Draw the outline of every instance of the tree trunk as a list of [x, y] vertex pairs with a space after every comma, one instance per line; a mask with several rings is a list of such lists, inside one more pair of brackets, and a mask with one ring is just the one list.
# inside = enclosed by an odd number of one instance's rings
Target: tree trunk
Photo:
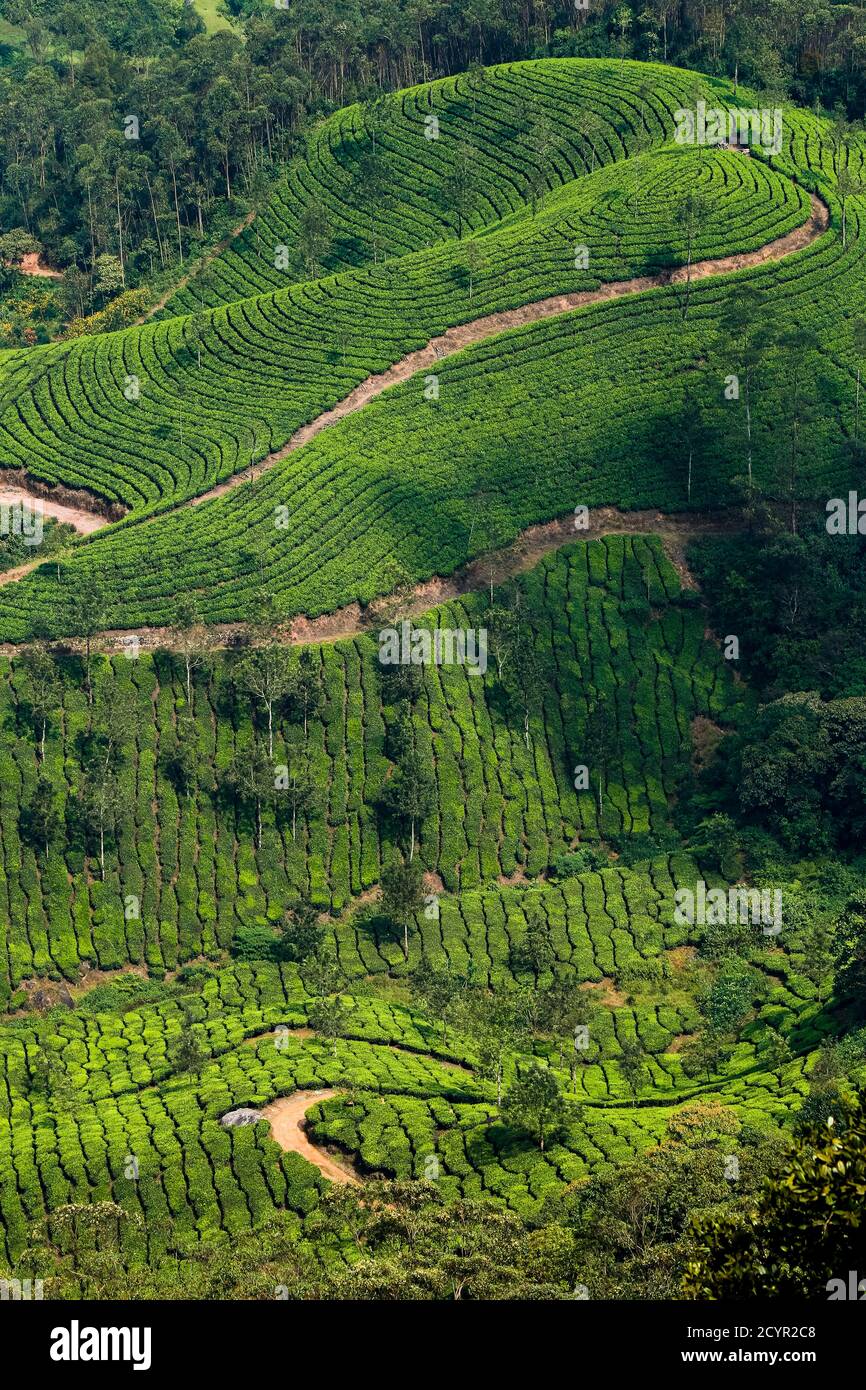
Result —
[[182, 245], [182, 237], [177, 188], [175, 167], [172, 161], [171, 169], [174, 197], [180, 263], [183, 265], [184, 261]]
[[150, 198], [151, 208], [154, 225], [160, 257], [161, 267], [165, 268], [165, 258], [160, 230], [151, 183], [148, 176], [144, 175]]
[[684, 304], [683, 319], [686, 320], [688, 312], [690, 300], [691, 274], [693, 247], [692, 238], [690, 234], [688, 247], [687, 270], [686, 292]]
[[118, 172], [116, 171], [115, 176], [117, 219], [119, 246], [119, 255], [121, 271], [121, 282], [125, 289], [125, 269], [122, 226], [122, 222], [120, 206], [119, 183]]
[[751, 418], [750, 385], [750, 376], [747, 372], [746, 383], [746, 397], [745, 401], [746, 411], [747, 443], [747, 459], [748, 479], [750, 490], [752, 485], [752, 441]]

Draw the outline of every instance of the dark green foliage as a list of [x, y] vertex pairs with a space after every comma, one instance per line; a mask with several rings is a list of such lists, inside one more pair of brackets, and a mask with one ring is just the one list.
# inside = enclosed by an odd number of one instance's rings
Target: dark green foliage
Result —
[[277, 961], [281, 954], [281, 943], [271, 927], [263, 925], [250, 925], [238, 928], [232, 939], [231, 948], [232, 955], [239, 960], [254, 960]]
[[408, 961], [409, 947], [409, 930], [414, 916], [424, 904], [423, 871], [419, 861], [402, 859], [388, 866], [382, 871], [382, 911], [398, 935], [402, 937], [404, 956]]
[[862, 642], [851, 637], [866, 630], [866, 545], [862, 536], [828, 535], [823, 514], [801, 520], [801, 535], [782, 531], [777, 520], [753, 534], [705, 539], [693, 545], [690, 554], [711, 613], [714, 631], [739, 634], [744, 674], [772, 700], [789, 691], [816, 691], [825, 699], [866, 695], [866, 658]]
[[291, 907], [281, 926], [282, 946], [282, 953], [285, 959], [298, 963], [302, 963], [315, 954], [322, 947], [325, 936], [325, 930], [320, 920], [319, 913], [313, 904], [307, 900], [301, 899]]
[[866, 1016], [866, 896], [861, 892], [847, 903], [836, 924], [835, 955], [835, 979], [837, 995], [852, 1007], [859, 1017]]
[[798, 1142], [793, 1156], [744, 1216], [737, 1220], [721, 1217], [704, 1221], [698, 1233], [700, 1251], [689, 1267], [683, 1286], [688, 1297], [703, 1299], [795, 1298], [812, 1300], [852, 1296], [848, 1290], [849, 1270], [861, 1271], [866, 1263], [863, 1192], [866, 1175], [866, 1113], [861, 1100], [850, 1114], [840, 1135], [832, 1124], [811, 1128]]
[[529, 1133], [543, 1153], [545, 1144], [564, 1122], [566, 1107], [557, 1078], [551, 1069], [532, 1063], [519, 1076], [503, 1098], [502, 1115], [506, 1123]]

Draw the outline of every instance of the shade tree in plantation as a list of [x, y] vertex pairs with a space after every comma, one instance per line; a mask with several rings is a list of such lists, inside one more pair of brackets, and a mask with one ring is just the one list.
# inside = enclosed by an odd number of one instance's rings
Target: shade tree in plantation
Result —
[[385, 810], [409, 830], [409, 864], [414, 860], [417, 827], [434, 809], [436, 802], [436, 790], [434, 778], [427, 762], [416, 748], [404, 752], [401, 759], [395, 766], [392, 776], [386, 782], [381, 793], [381, 802]]
[[449, 1023], [460, 1017], [465, 1008], [470, 987], [470, 980], [466, 973], [457, 971], [450, 962], [443, 966], [434, 966], [425, 955], [412, 975], [410, 986], [413, 999], [417, 1000], [429, 1018], [442, 1023], [442, 1045], [447, 1045], [447, 1034]]
[[686, 259], [686, 273], [685, 288], [679, 295], [682, 317], [685, 322], [688, 315], [691, 299], [692, 277], [692, 267], [695, 243], [699, 237], [704, 223], [711, 213], [712, 205], [706, 197], [694, 191], [689, 191], [676, 207], [674, 214], [674, 223], [685, 245]]
[[502, 550], [514, 540], [515, 529], [503, 498], [499, 493], [481, 490], [473, 495], [471, 517], [468, 535], [468, 546], [471, 553], [478, 553], [482, 556], [481, 562], [486, 571], [491, 610], [494, 604], [494, 585]]
[[537, 901], [528, 901], [524, 909], [527, 925], [524, 934], [511, 950], [511, 966], [516, 972], [531, 973], [538, 979], [552, 968], [556, 957], [550, 938], [550, 927], [545, 917], [541, 903]]
[[267, 719], [268, 741], [268, 755], [272, 760], [274, 755], [273, 738], [274, 709], [285, 699], [293, 689], [295, 678], [294, 664], [289, 649], [274, 642], [262, 647], [256, 648], [240, 659], [233, 673], [234, 682], [238, 691], [253, 698], [264, 709]]
[[467, 218], [478, 190], [477, 155], [472, 146], [463, 139], [457, 145], [449, 171], [445, 175], [439, 187], [439, 201], [444, 212], [456, 219], [458, 239], [462, 239]]
[[334, 993], [317, 998], [308, 1009], [308, 1021], [311, 1028], [330, 1044], [332, 1057], [336, 1055], [338, 1040], [349, 1032], [351, 1013], [340, 993]]
[[529, 1040], [529, 1028], [521, 994], [514, 991], [491, 993], [479, 991], [473, 997], [467, 1027], [476, 1047], [481, 1074], [493, 1081], [496, 1086], [497, 1106], [502, 1105], [502, 1091], [506, 1065], [509, 1055], [521, 1049]]
[[74, 606], [76, 617], [76, 626], [84, 638], [85, 646], [85, 681], [88, 705], [93, 703], [93, 693], [91, 668], [92, 662], [92, 639], [104, 628], [106, 619], [107, 596], [100, 581], [89, 575], [78, 579], [74, 597], [67, 600]]
[[583, 752], [588, 760], [590, 776], [595, 778], [597, 789], [598, 815], [601, 820], [603, 809], [603, 797], [607, 782], [608, 768], [617, 751], [619, 740], [616, 718], [607, 697], [602, 696], [590, 703], [583, 731]]
[[719, 1073], [729, 1060], [733, 1052], [733, 1047], [728, 1034], [722, 1032], [707, 1021], [703, 1028], [686, 1042], [680, 1052], [680, 1062], [684, 1075], [690, 1078], [704, 1077], [710, 1083], [714, 1074]]
[[317, 651], [306, 645], [301, 651], [293, 670], [288, 696], [290, 710], [293, 717], [301, 720], [305, 739], [308, 733], [309, 721], [320, 716], [324, 705], [323, 676], [321, 663]]
[[19, 828], [26, 842], [39, 850], [47, 861], [52, 844], [60, 839], [65, 828], [63, 819], [58, 808], [55, 782], [41, 770], [28, 801], [22, 807], [19, 820]]
[[200, 785], [213, 786], [213, 774], [199, 747], [199, 729], [194, 719], [188, 712], [178, 717], [176, 728], [176, 739], [173, 746], [162, 755], [161, 766], [166, 776], [179, 794], [191, 799]]
[[709, 1028], [722, 1035], [734, 1033], [740, 1028], [752, 1010], [756, 998], [765, 988], [754, 968], [744, 961], [733, 957], [722, 962], [711, 983], [698, 994], [697, 1003]]
[[333, 231], [323, 204], [318, 199], [314, 199], [305, 206], [300, 215], [298, 237], [298, 251], [303, 268], [308, 278], [313, 279], [321, 274], [323, 265], [333, 240]]
[[517, 1077], [505, 1095], [501, 1108], [502, 1118], [507, 1125], [528, 1132], [543, 1153], [546, 1143], [564, 1123], [567, 1113], [567, 1107], [556, 1076], [552, 1070], [532, 1061]]
[[124, 805], [123, 795], [115, 772], [103, 764], [83, 771], [75, 795], [75, 801], [89, 842], [97, 847], [101, 878], [104, 882], [106, 874], [105, 853], [106, 839], [114, 833], [118, 817]]
[[171, 1066], [176, 1072], [199, 1074], [209, 1058], [202, 1027], [194, 1023], [188, 1012], [184, 1018], [180, 1033], [169, 1044], [168, 1055]]
[[313, 999], [320, 1001], [338, 992], [345, 982], [344, 973], [339, 964], [333, 942], [325, 937], [313, 954], [305, 960], [302, 974], [305, 986]]
[[402, 938], [404, 959], [409, 960], [409, 929], [416, 914], [424, 906], [425, 896], [423, 870], [416, 860], [402, 858], [390, 864], [381, 873], [381, 911]]
[[212, 639], [204, 622], [198, 604], [192, 595], [184, 595], [178, 599], [172, 630], [174, 646], [183, 665], [188, 708], [192, 709], [192, 688], [194, 672], [204, 666], [208, 659], [212, 646]]
[[741, 403], [746, 445], [746, 474], [749, 491], [753, 486], [754, 414], [756, 392], [763, 379], [768, 355], [774, 346], [778, 333], [772, 310], [765, 293], [752, 285], [744, 285], [737, 294], [726, 299], [719, 321], [716, 349], [724, 384], [723, 397], [726, 403]]
[[280, 924], [280, 929], [285, 959], [302, 964], [320, 950], [325, 940], [325, 929], [320, 919], [319, 911], [309, 899], [299, 897], [287, 910]]
[[528, 752], [530, 747], [531, 737], [530, 727], [532, 718], [541, 708], [547, 683], [545, 664], [536, 647], [534, 633], [528, 621], [523, 621], [518, 626], [510, 652], [510, 658], [504, 669], [503, 682], [511, 705], [518, 712], [522, 722], [524, 743]]
[[49, 648], [44, 643], [35, 643], [23, 653], [22, 662], [27, 678], [27, 700], [37, 734], [40, 760], [44, 762], [46, 733], [52, 718], [59, 712], [62, 702], [62, 684], [55, 660]]
[[647, 1079], [646, 1058], [646, 1052], [639, 1039], [626, 1039], [622, 1044], [619, 1060], [620, 1071], [631, 1095], [633, 1104], [636, 1103], [637, 1092], [645, 1085]]
[[582, 1029], [588, 1032], [593, 1010], [592, 1002], [587, 992], [579, 988], [573, 979], [562, 977], [553, 979], [541, 992], [540, 1023], [545, 1032], [553, 1036], [557, 1050], [558, 1066], [562, 1067], [566, 1048], [570, 1054], [569, 1060], [572, 1084], [581, 1052], [589, 1051], [583, 1045]]
[[308, 815], [314, 810], [316, 803], [316, 785], [309, 754], [305, 748], [289, 745], [285, 751], [286, 762], [274, 767], [274, 788], [279, 795], [276, 803], [284, 802], [290, 809], [292, 842], [296, 842], [298, 817]]
[[265, 805], [274, 805], [279, 794], [276, 784], [276, 775], [273, 761], [257, 741], [249, 746], [236, 752], [225, 774], [225, 785], [241, 807], [253, 808], [255, 820], [255, 840], [257, 848], [262, 848], [262, 813]]

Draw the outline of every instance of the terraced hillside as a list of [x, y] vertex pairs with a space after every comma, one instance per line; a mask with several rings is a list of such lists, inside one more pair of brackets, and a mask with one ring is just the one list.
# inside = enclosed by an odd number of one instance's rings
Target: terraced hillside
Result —
[[[296, 1239], [316, 1245], [313, 1220], [323, 1180], [297, 1153], [281, 1153], [263, 1125], [225, 1131], [217, 1117], [236, 1106], [262, 1107], [284, 1093], [337, 1087], [343, 1095], [310, 1107], [313, 1135], [357, 1159], [361, 1173], [430, 1178], [432, 1158], [441, 1190], [449, 1196], [487, 1196], [528, 1217], [539, 1212], [542, 1199], [603, 1166], [628, 1160], [664, 1137], [680, 1103], [697, 1097], [731, 1106], [742, 1122], [764, 1127], [783, 1120], [801, 1102], [819, 1038], [832, 1029], [832, 1018], [822, 1012], [795, 948], [791, 954], [756, 950], [768, 986], [724, 1076], [689, 1080], [681, 1071], [677, 1042], [696, 1027], [696, 1012], [676, 963], [670, 985], [654, 984], [659, 1004], [599, 1006], [576, 1084], [581, 1103], [561, 1139], [541, 1153], [497, 1122], [496, 1092], [464, 1037], [442, 1038], [441, 1024], [368, 992], [348, 996], [345, 1036], [332, 1045], [306, 1028], [313, 1002], [296, 967], [253, 964], [192, 977], [169, 1001], [114, 1014], [92, 1007], [38, 1026], [24, 1018], [0, 1026], [1, 1099], [8, 1122], [0, 1125], [0, 1214], [7, 1255], [15, 1257], [42, 1216], [70, 1203], [115, 1201], [127, 1216], [101, 1237], [117, 1247], [122, 1263], [151, 1264], [240, 1234], [279, 1208], [297, 1214]], [[665, 901], [673, 885], [666, 862], [644, 872], [592, 874], [570, 884], [564, 900], [584, 896], [590, 931], [600, 945], [599, 965], [629, 979], [629, 945], [648, 945], [640, 916], [617, 909], [616, 885], [633, 906], [638, 899]], [[181, 1031], [194, 1028], [201, 1037], [207, 1064], [198, 1078], [178, 1072], [172, 1053]], [[782, 1066], [766, 1065], [764, 1034], [768, 1022], [791, 1037], [795, 1055]], [[637, 1039], [645, 1050], [644, 1076], [635, 1096], [619, 1065], [624, 1048]], [[659, 964], [676, 957], [681, 935], [662, 927], [651, 947]], [[522, 894], [512, 889], [488, 895], [482, 911], [513, 914]], [[555, 1039], [535, 1045], [555, 1070], [564, 1063]], [[446, 927], [441, 939], [451, 961], [460, 967], [463, 953]], [[598, 968], [577, 956], [573, 978], [591, 978]], [[461, 907], [470, 924], [482, 902], [470, 893]], [[554, 892], [546, 909], [555, 922], [564, 896]], [[61, 1250], [69, 1239], [58, 1221], [56, 1231]], [[675, 872], [693, 876], [694, 868], [683, 861]], [[527, 1065], [526, 1055], [512, 1059], [508, 1069]], [[610, 916], [619, 916], [623, 925], [610, 932]]]
[[[509, 65], [413, 88], [373, 105], [348, 107], [318, 127], [265, 212], [205, 273], [181, 290], [162, 312], [169, 317], [285, 288], [287, 273], [307, 280], [303, 211], [313, 203], [321, 207], [332, 240], [322, 256], [322, 270], [333, 272], [408, 255], [455, 236], [494, 232], [504, 221], [522, 223], [527, 206], [603, 167], [622, 162], [671, 137], [673, 110], [722, 88], [697, 75], [654, 66], [544, 62]], [[448, 201], [455, 174], [465, 177], [466, 196]], [[277, 269], [275, 248], [286, 248], [291, 265]], [[659, 230], [648, 217], [642, 231], [651, 239]], [[464, 163], [471, 150], [471, 176], [465, 176]], [[603, 214], [596, 229], [605, 230]]]
[[[273, 762], [283, 766], [303, 758], [316, 789], [303, 805], [293, 839], [289, 808], [273, 795], [264, 805], [262, 834], [257, 836], [254, 805], [226, 802], [232, 760], [264, 735], [260, 715], [237, 690], [225, 661], [195, 676], [190, 710], [182, 662], [177, 656], [102, 659], [94, 671], [95, 703], [88, 704], [81, 657], [60, 658], [41, 755], [42, 705], [27, 661], [5, 663], [1, 697], [6, 731], [0, 804], [3, 846], [2, 919], [5, 991], [46, 970], [75, 978], [81, 959], [110, 970], [131, 961], [169, 970], [200, 953], [216, 958], [241, 926], [277, 921], [298, 892], [335, 912], [378, 883], [382, 868], [403, 844], [403, 832], [381, 811], [380, 794], [393, 773], [399, 708], [384, 682], [374, 636], [312, 648], [317, 704], [305, 733], [299, 709], [287, 706], [277, 723]], [[669, 801], [682, 777], [694, 718], [732, 721], [742, 703], [718, 649], [704, 638], [704, 617], [682, 592], [675, 572], [655, 539], [614, 537], [568, 546], [537, 566], [517, 585], [544, 672], [544, 696], [530, 711], [528, 740], [492, 659], [483, 679], [455, 666], [427, 667], [412, 718], [414, 745], [433, 770], [435, 804], [419, 828], [421, 858], [449, 890], [473, 888], [502, 876], [543, 874], [577, 836], [639, 833], [666, 827]], [[605, 699], [618, 726], [606, 777], [600, 821], [595, 781], [587, 791], [575, 791], [573, 765], [589, 760], [582, 746], [588, 710]], [[100, 867], [99, 821], [88, 817], [88, 771], [109, 737], [119, 796], [104, 819], [105, 874]], [[454, 628], [484, 625], [487, 601], [475, 596], [429, 616], [427, 624]], [[56, 824], [46, 848], [31, 821], [47, 777]], [[180, 746], [194, 746], [194, 768], [179, 781]], [[124, 917], [129, 894], [139, 901], [138, 916]]]
[[[37, 623], [59, 633], [76, 630], [74, 585], [96, 575], [106, 594], [106, 625], [132, 627], [169, 619], [179, 586], [195, 592], [209, 620], [249, 618], [266, 587], [285, 614], [319, 613], [390, 587], [395, 561], [416, 580], [450, 570], [484, 546], [483, 528], [472, 528], [479, 493], [497, 499], [500, 529], [510, 533], [581, 504], [678, 507], [724, 501], [731, 478], [748, 472], [773, 496], [847, 486], [856, 409], [854, 330], [860, 281], [859, 195], [849, 191], [863, 163], [860, 136], [839, 140], [829, 122], [791, 110], [785, 115], [785, 152], [768, 168], [754, 156], [673, 145], [673, 111], [696, 94], [693, 76], [645, 67], [562, 60], [495, 70], [489, 85], [503, 94], [489, 160], [473, 150], [471, 180], [460, 172], [464, 140], [441, 124], [439, 141], [427, 141], [417, 121], [418, 160], [433, 160], [433, 179], [468, 212], [471, 181], [478, 233], [420, 249], [395, 235], [393, 258], [206, 311], [15, 359], [6, 366], [1, 458], [43, 477], [89, 487], [133, 509], [125, 521], [76, 548], [64, 570], [49, 566], [0, 595], [0, 634], [19, 641]], [[146, 520], [280, 452], [294, 432], [449, 325], [563, 293], [581, 293], [655, 269], [759, 247], [808, 222], [808, 190], [815, 188], [831, 208], [830, 230], [796, 252], [734, 274], [598, 303], [511, 331], [455, 355], [393, 390], [274, 463], [265, 477], [201, 505]], [[773, 298], [774, 337], [767, 349], [747, 434], [745, 407], [723, 395], [740, 350], [724, 326], [726, 309], [743, 283]], [[528, 186], [498, 194], [503, 148], [512, 154], [517, 128], [543, 147], [534, 162], [554, 191]], [[701, 395], [705, 419], [700, 466], [688, 487], [687, 446], [670, 423], [692, 392]], [[789, 446], [792, 380], [812, 379], [818, 369], [834, 407], [818, 417], [799, 403], [795, 464]], [[387, 154], [377, 130], [377, 160], [393, 161], [393, 218], [420, 194], [399, 134]], [[609, 162], [594, 171], [582, 109], [584, 88], [607, 106], [608, 126], [589, 122]], [[436, 88], [466, 140], [473, 138], [472, 101], [450, 83]], [[325, 160], [320, 131], [308, 155], [321, 179], [343, 190], [348, 153]], [[423, 244], [436, 230], [413, 213], [407, 223]], [[686, 194], [696, 191], [700, 216], [685, 219]], [[402, 133], [408, 106], [389, 106]], [[844, 232], [836, 182], [845, 175]], [[335, 117], [327, 147], [342, 150]], [[249, 251], [231, 250], [224, 271]], [[807, 320], [816, 339], [797, 337]], [[423, 439], [425, 468], [413, 465]]]
[[[866, 1081], [863, 862], [844, 822], [796, 856], [784, 832], [819, 823], [805, 777], [833, 779], [833, 812], [858, 783], [866, 725], [859, 698], [833, 682], [833, 722], [774, 668], [776, 645], [757, 652], [771, 676], [750, 688], [748, 639], [781, 593], [782, 626], [817, 669], [838, 659], [840, 608], [859, 571], [822, 554], [803, 571], [797, 507], [858, 477], [866, 306], [862, 261], [864, 135], [839, 120], [786, 108], [781, 153], [678, 146], [675, 113], [700, 101], [761, 106], [745, 89], [658, 64], [562, 59], [500, 65], [347, 108], [317, 123], [264, 214], [145, 324], [0, 358], [0, 461], [21, 491], [55, 485], [63, 505], [98, 507], [106, 525], [32, 557], [11, 545], [0, 584], [0, 1274], [45, 1279], [47, 1296], [316, 1298], [357, 1293], [348, 1276], [367, 1269], [363, 1297], [462, 1297], [461, 1270], [521, 1269], [520, 1297], [679, 1297], [697, 1213], [745, 1218], [763, 1175], [776, 1172], [803, 1115], [844, 1125], [850, 1090]], [[411, 625], [416, 634], [484, 634], [483, 661], [386, 659], [383, 642]], [[721, 549], [701, 569], [685, 543], [711, 531], [721, 546], [737, 528], [721, 617], [692, 576], [722, 572]], [[836, 593], [832, 631], [822, 635], [804, 571]], [[423, 1267], [421, 1230], [428, 1218], [443, 1236], [437, 1280]], [[722, 898], [721, 916], [680, 910], [697, 890]], [[769, 557], [758, 597], [746, 558], [762, 543]], [[743, 661], [725, 626], [743, 599]], [[385, 1231], [382, 1263], [368, 1257], [367, 1222]], [[785, 900], [770, 931], [762, 894]]]

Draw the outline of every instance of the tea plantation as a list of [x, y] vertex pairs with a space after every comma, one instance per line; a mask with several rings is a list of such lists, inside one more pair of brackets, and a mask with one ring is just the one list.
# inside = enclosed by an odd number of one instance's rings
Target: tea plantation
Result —
[[[3, 995], [46, 970], [74, 978], [81, 960], [107, 970], [134, 961], [169, 970], [201, 954], [218, 959], [240, 927], [279, 921], [298, 894], [337, 914], [375, 884], [404, 841], [399, 828], [383, 814], [379, 796], [394, 767], [392, 743], [400, 709], [385, 685], [374, 636], [312, 648], [319, 708], [306, 723], [289, 709], [277, 723], [274, 760], [278, 767], [302, 756], [316, 787], [293, 830], [273, 798], [263, 809], [260, 837], [252, 807], [225, 800], [233, 758], [262, 735], [260, 716], [234, 686], [226, 658], [195, 677], [189, 709], [183, 669], [169, 654], [94, 661], [95, 705], [88, 705], [81, 656], [63, 657], [41, 761], [32, 676], [22, 658], [5, 663], [0, 693], [5, 728], [0, 799], [3, 846], [2, 885]], [[492, 660], [484, 678], [457, 666], [426, 667], [411, 719], [416, 748], [431, 767], [436, 794], [419, 828], [419, 855], [449, 890], [477, 888], [500, 877], [542, 875], [579, 835], [644, 833], [663, 827], [689, 751], [693, 718], [732, 719], [743, 701], [717, 648], [704, 637], [704, 615], [688, 601], [657, 539], [619, 536], [565, 547], [517, 582], [544, 670], [544, 694], [531, 710], [528, 746]], [[607, 698], [619, 727], [599, 819], [596, 789], [575, 790], [573, 766], [589, 759], [582, 749], [589, 707]], [[114, 754], [119, 795], [105, 822], [103, 878], [96, 829], [84, 818], [87, 766], [111, 719], [119, 726]], [[58, 826], [46, 849], [28, 827], [29, 807], [46, 775]], [[442, 627], [483, 626], [487, 600], [476, 595], [427, 618]], [[176, 760], [181, 744], [194, 749], [195, 767], [188, 782], [178, 783]], [[363, 956], [366, 970], [383, 960], [372, 946]]]
[[[866, 134], [843, 116], [785, 103], [778, 150], [676, 143], [683, 107], [763, 108], [769, 99], [727, 79], [624, 57], [556, 58], [498, 63], [319, 112], [291, 129], [293, 154], [258, 214], [197, 272], [174, 279], [151, 317], [126, 328], [0, 352], [0, 463], [20, 486], [103, 511], [106, 525], [84, 537], [53, 525], [43, 552], [10, 536], [0, 583], [0, 1278], [42, 1278], [51, 1298], [299, 1298], [680, 1298], [697, 1246], [693, 1219], [747, 1221], [763, 1181], [783, 1173], [794, 1134], [849, 1125], [866, 1072], [866, 904], [860, 806], [866, 750], [858, 536], [840, 560], [816, 543], [824, 500], [863, 478], [862, 370], [866, 357], [863, 220]], [[407, 632], [435, 654], [443, 632], [473, 637], [476, 659], [393, 660], [384, 641]], [[255, 20], [232, 9], [235, 29], [260, 42]]]
[[[88, 488], [131, 509], [126, 519], [74, 550], [66, 567], [46, 566], [0, 595], [0, 635], [17, 641], [38, 627], [67, 635], [79, 626], [74, 588], [95, 576], [106, 593], [106, 626], [156, 625], [171, 619], [179, 588], [195, 592], [208, 620], [249, 619], [266, 588], [285, 615], [316, 614], [386, 590], [395, 560], [415, 580], [450, 571], [484, 546], [481, 530], [472, 526], [478, 494], [494, 495], [510, 534], [584, 504], [681, 508], [728, 502], [730, 481], [750, 469], [764, 490], [776, 497], [847, 487], [857, 406], [854, 331], [861, 277], [857, 174], [863, 163], [862, 139], [812, 115], [785, 109], [784, 152], [768, 158], [674, 144], [674, 113], [697, 89], [692, 75], [647, 67], [564, 60], [495, 69], [488, 84], [496, 115], [482, 121], [483, 103], [445, 82], [439, 138], [428, 141], [409, 99], [427, 102], [427, 90], [387, 107], [396, 126], [374, 158], [387, 164], [394, 196], [380, 214], [394, 220], [394, 245], [353, 268], [164, 321], [13, 357], [3, 372], [0, 460], [45, 479]], [[830, 207], [830, 230], [793, 255], [691, 285], [667, 286], [529, 324], [441, 360], [432, 392], [428, 372], [402, 384], [276, 463], [263, 478], [191, 509], [177, 505], [280, 450], [296, 430], [446, 327], [548, 297], [760, 247], [808, 222], [811, 189]], [[724, 317], [743, 283], [773, 300], [773, 319], [746, 434], [745, 405], [723, 394], [740, 352]], [[358, 139], [357, 110], [322, 127], [294, 175], [345, 191]], [[690, 390], [702, 396], [706, 436], [702, 466], [688, 486], [687, 448], [659, 451], [655, 421], [681, 412]], [[793, 381], [813, 380], [818, 362], [828, 408], [818, 416], [801, 406], [793, 485], [787, 426]], [[514, 130], [524, 125], [543, 146], [533, 162], [545, 185], [500, 179], [503, 147], [513, 156]], [[269, 264], [274, 233], [255, 234], [205, 273], [227, 293], [239, 261]], [[439, 189], [457, 202], [463, 238], [423, 214]], [[682, 224], [684, 198], [696, 189], [700, 216]], [[730, 105], [733, 94], [718, 83], [700, 89]], [[356, 260], [366, 253], [348, 232], [342, 243]], [[403, 151], [407, 140], [429, 175], [422, 176]], [[407, 218], [405, 207], [421, 196], [422, 213]], [[601, 109], [583, 114], [583, 89]], [[412, 466], [423, 440], [425, 469]], [[834, 190], [843, 173], [844, 207]], [[797, 338], [808, 316], [811, 337]]]

